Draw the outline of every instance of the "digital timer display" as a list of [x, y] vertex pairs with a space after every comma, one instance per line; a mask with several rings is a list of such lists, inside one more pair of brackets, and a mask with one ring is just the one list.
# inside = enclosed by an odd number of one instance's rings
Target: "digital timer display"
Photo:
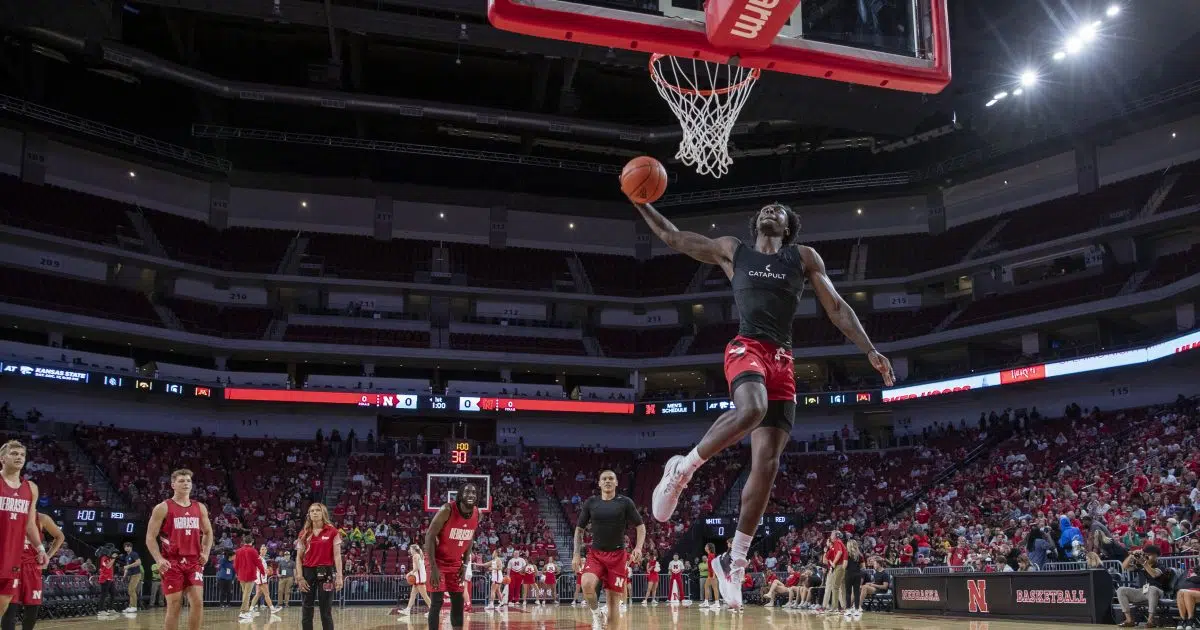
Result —
[[141, 519], [130, 513], [93, 508], [71, 507], [52, 507], [45, 512], [66, 532], [73, 535], [83, 537], [122, 536], [133, 537], [144, 531]]
[[450, 464], [463, 465], [468, 464], [471, 447], [470, 442], [460, 441], [453, 444], [453, 447], [450, 453]]

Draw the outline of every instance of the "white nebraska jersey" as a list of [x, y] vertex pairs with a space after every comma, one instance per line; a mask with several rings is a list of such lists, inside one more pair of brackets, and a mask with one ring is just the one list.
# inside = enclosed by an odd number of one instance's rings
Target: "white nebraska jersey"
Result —
[[669, 564], [669, 569], [671, 573], [680, 573], [683, 571], [684, 563], [679, 560], [672, 560]]
[[524, 571], [526, 564], [525, 559], [519, 557], [515, 557], [510, 559], [508, 563], [508, 569], [512, 572], [520, 573]]
[[423, 556], [416, 556], [413, 561], [414, 565], [413, 570], [417, 584], [425, 584], [427, 581], [427, 577], [426, 568]]
[[503, 581], [503, 571], [504, 565], [503, 560], [499, 557], [497, 557], [488, 563], [488, 565], [491, 575], [491, 581], [499, 583]]

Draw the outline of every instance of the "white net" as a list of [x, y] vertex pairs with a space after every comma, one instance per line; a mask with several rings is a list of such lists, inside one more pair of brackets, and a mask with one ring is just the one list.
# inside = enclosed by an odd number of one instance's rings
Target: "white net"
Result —
[[655, 54], [651, 57], [650, 70], [659, 93], [668, 103], [680, 122], [682, 137], [676, 157], [686, 165], [694, 167], [699, 174], [718, 178], [727, 173], [732, 160], [729, 154], [729, 139], [740, 112], [761, 72], [757, 69]]

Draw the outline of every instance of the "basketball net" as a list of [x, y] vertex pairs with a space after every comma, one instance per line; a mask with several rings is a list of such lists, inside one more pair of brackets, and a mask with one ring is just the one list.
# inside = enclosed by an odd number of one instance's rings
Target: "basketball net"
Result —
[[726, 64], [655, 54], [650, 59], [650, 72], [660, 95], [669, 105], [680, 122], [682, 136], [676, 158], [685, 164], [694, 167], [699, 174], [718, 178], [727, 173], [732, 160], [729, 154], [729, 138], [742, 108], [745, 104], [754, 85], [761, 74], [760, 70]]

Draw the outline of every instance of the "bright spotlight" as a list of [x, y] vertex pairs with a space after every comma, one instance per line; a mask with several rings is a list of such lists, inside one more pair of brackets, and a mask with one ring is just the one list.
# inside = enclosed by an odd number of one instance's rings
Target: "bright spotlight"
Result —
[[993, 99], [988, 101], [985, 105], [985, 107], [991, 107], [997, 103], [997, 99]]
[[1017, 88], [1013, 90], [1012, 95], [1015, 96], [1019, 96], [1024, 93], [1024, 89], [1022, 88]]
[[1031, 69], [1027, 69], [1020, 74], [1020, 82], [1023, 87], [1031, 87], [1036, 84], [1038, 80], [1038, 76], [1037, 72]]
[[1065, 42], [1064, 46], [1066, 54], [1073, 54], [1079, 51], [1083, 47], [1083, 42], [1079, 37], [1071, 36]]
[[1106, 16], [1112, 18], [1110, 17], [1115, 17], [1119, 14], [1121, 10], [1119, 5], [1114, 4], [1108, 7], [1106, 11]]
[[1005, 98], [1009, 95], [1007, 91], [1001, 91], [993, 96], [993, 100], [999, 101]]
[[1098, 29], [1097, 27], [1098, 23], [1082, 26], [1079, 31], [1079, 37], [1085, 42], [1091, 42], [1096, 38]]
[[1062, 61], [1067, 56], [1067, 52], [1061, 51], [1056, 51], [1053, 55], [1053, 59], [1056, 61]]

